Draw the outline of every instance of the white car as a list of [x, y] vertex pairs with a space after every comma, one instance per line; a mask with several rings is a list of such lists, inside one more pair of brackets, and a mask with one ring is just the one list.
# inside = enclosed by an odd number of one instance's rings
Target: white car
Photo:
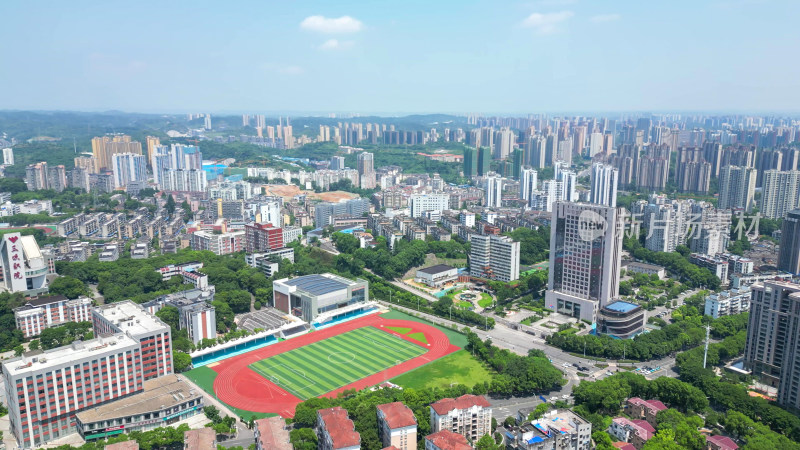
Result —
[[569, 398], [571, 396], [567, 394], [564, 395], [562, 395], [562, 399], [566, 399], [565, 400]]
[[554, 402], [558, 401], [558, 397], [552, 397], [551, 396], [550, 401]]

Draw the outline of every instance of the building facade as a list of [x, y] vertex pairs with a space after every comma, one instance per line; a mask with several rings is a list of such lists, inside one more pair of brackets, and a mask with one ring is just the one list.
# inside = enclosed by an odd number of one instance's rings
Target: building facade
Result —
[[433, 433], [443, 430], [450, 431], [462, 435], [474, 442], [485, 434], [491, 434], [493, 430], [491, 429], [492, 409], [490, 404], [485, 397], [467, 394], [455, 399], [449, 398], [442, 399], [430, 405], [430, 426]]
[[356, 310], [364, 306], [364, 303], [369, 301], [368, 284], [365, 280], [351, 280], [332, 274], [327, 273], [280, 279], [273, 282], [273, 304], [276, 309], [296, 316], [308, 322], [312, 321], [321, 316], [330, 318], [337, 314]]
[[470, 273], [472, 277], [503, 281], [513, 281], [519, 279], [520, 243], [513, 241], [509, 236], [485, 235], [473, 235], [470, 240], [471, 244], [469, 260], [470, 266]]
[[384, 447], [394, 447], [399, 450], [416, 450], [417, 446], [417, 421], [411, 409], [401, 402], [393, 402], [393, 403], [378, 405], [377, 410], [379, 434]]
[[35, 298], [27, 301], [25, 305], [15, 309], [14, 312], [17, 328], [21, 330], [26, 338], [37, 336], [46, 328], [63, 324], [67, 322], [83, 322], [91, 320], [92, 299], [83, 296], [72, 300], [60, 295]]

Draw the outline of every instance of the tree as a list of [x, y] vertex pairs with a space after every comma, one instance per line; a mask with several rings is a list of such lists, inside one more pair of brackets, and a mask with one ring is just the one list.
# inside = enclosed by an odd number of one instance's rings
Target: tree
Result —
[[476, 450], [500, 450], [504, 447], [501, 445], [497, 445], [494, 440], [490, 434], [485, 434], [476, 442], [475, 446]]
[[13, 350], [14, 352], [17, 357], [21, 356], [24, 352], [24, 348], [22, 345], [18, 345], [13, 348]]
[[170, 216], [172, 216], [176, 208], [176, 203], [172, 195], [170, 194], [167, 199], [165, 205], [165, 209]]
[[191, 356], [183, 352], [177, 351], [173, 353], [173, 361], [174, 367], [176, 372], [182, 372], [186, 370], [191, 366], [192, 362]]
[[290, 433], [290, 442], [293, 446], [295, 450], [317, 450], [317, 436], [311, 428], [295, 428]]
[[217, 293], [215, 300], [226, 303], [234, 313], [245, 313], [250, 311], [251, 300], [251, 296], [249, 292], [242, 290], [231, 290], [229, 291]]
[[88, 296], [89, 292], [85, 284], [78, 279], [70, 276], [63, 276], [56, 278], [50, 283], [49, 288], [51, 294], [60, 294], [72, 300], [84, 295]]
[[166, 305], [156, 312], [156, 316], [163, 321], [163, 322], [171, 327], [171, 331], [173, 336], [178, 332], [179, 326], [179, 311], [177, 307], [169, 305]]

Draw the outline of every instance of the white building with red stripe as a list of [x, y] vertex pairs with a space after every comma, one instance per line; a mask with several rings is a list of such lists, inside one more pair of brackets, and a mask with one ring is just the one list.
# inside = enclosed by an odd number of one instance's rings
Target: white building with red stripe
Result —
[[92, 299], [85, 297], [80, 297], [72, 300], [60, 295], [55, 295], [28, 300], [26, 304], [14, 310], [17, 328], [21, 330], [27, 339], [38, 335], [46, 328], [61, 325], [68, 322], [82, 322], [91, 320]]
[[2, 372], [6, 401], [9, 411], [10, 428], [20, 448], [39, 448], [48, 442], [74, 432], [76, 427], [75, 414], [142, 391], [146, 380], [173, 373], [170, 327], [132, 301], [125, 301], [92, 309], [92, 320], [96, 339], [84, 342], [77, 341], [70, 345], [45, 351], [36, 350], [2, 362]]

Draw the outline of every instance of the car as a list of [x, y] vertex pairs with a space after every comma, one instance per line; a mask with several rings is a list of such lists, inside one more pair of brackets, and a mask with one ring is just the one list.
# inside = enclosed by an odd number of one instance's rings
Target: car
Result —
[[571, 396], [568, 394], [564, 394], [566, 395], [562, 395], [562, 399], [567, 399]]
[[552, 397], [551, 396], [550, 401], [556, 402], [557, 400], [558, 402], [558, 397], [554, 397], [556, 396]]

